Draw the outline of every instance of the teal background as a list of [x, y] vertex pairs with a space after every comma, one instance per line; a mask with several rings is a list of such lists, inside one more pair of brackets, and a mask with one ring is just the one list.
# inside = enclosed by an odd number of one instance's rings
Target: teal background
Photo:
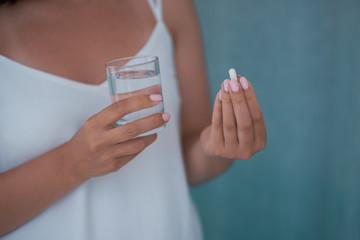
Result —
[[240, 160], [224, 175], [199, 187], [192, 188], [191, 192], [201, 217], [206, 240], [224, 239], [267, 240], [323, 240], [360, 240], [360, 27], [360, 0], [276, 0], [272, 1], [258, 0], [194, 0], [202, 27], [209, 79], [213, 99], [222, 81], [227, 77], [228, 68], [233, 67], [252, 82], [263, 110], [267, 126], [268, 142], [266, 149], [249, 160]]

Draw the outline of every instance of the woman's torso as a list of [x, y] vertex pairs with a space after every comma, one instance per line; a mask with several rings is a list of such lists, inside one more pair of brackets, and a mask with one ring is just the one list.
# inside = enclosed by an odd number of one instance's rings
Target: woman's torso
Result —
[[[159, 14], [156, 21], [146, 1], [139, 1], [138, 13], [119, 10], [126, 4], [132, 5], [131, 1], [122, 1], [123, 6], [115, 1], [110, 5], [94, 5], [92, 10], [87, 10], [83, 13], [80, 5], [69, 10], [72, 17], [59, 24], [36, 22], [22, 20], [21, 26], [4, 46], [0, 56], [0, 140], [0, 172], [10, 169], [57, 146], [70, 139], [86, 119], [111, 103], [105, 78], [104, 63], [111, 59], [134, 55], [159, 55], [165, 108], [172, 115], [172, 119], [165, 130], [160, 133], [156, 142], [118, 172], [92, 179], [71, 192], [42, 213], [16, 231], [7, 235], [2, 239], [71, 239], [84, 240], [95, 239], [200, 239], [201, 235], [198, 220], [189, 195], [182, 159], [180, 123], [180, 97], [176, 77], [171, 37]], [[55, 12], [43, 17], [56, 18], [60, 21], [66, 16], [52, 16]], [[141, 12], [145, 13], [138, 22], [133, 19]], [[129, 28], [123, 23], [128, 21], [133, 25]], [[82, 20], [87, 12], [90, 19]], [[97, 17], [95, 9], [100, 9]], [[24, 34], [20, 29], [27, 29]], [[141, 25], [140, 30], [135, 30]]]

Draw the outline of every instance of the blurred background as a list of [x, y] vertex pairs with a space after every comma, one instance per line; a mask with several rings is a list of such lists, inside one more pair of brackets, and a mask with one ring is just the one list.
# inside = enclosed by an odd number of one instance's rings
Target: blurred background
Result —
[[221, 82], [228, 77], [228, 70], [231, 66], [250, 80], [255, 89], [266, 120], [268, 139], [267, 149], [246, 161], [240, 160], [224, 175], [199, 187], [192, 188], [191, 192], [201, 217], [206, 240], [224, 239], [265, 240], [360, 240], [360, 30], [360, 0], [276, 0], [272, 1], [258, 0], [194, 0], [202, 27], [208, 72], [213, 100], [220, 87]]

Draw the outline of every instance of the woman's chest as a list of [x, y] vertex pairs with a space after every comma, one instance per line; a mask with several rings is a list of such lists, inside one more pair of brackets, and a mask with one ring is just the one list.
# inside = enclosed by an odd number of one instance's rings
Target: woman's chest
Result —
[[[26, 13], [22, 14], [24, 10], [20, 8], [8, 22], [6, 27], [0, 27], [1, 35], [7, 37], [0, 37], [1, 44], [0, 53], [27, 66], [77, 81], [90, 84], [100, 84], [105, 78], [104, 63], [112, 59], [136, 55], [138, 51], [147, 41], [156, 23], [151, 11], [146, 1], [135, 0], [133, 4], [128, 1], [105, 1], [100, 5], [82, 7], [74, 4], [73, 9], [63, 10], [62, 8], [48, 7], [43, 10], [40, 6], [36, 15], [37, 8], [33, 9], [34, 13]], [[46, 14], [42, 13], [47, 10]]]

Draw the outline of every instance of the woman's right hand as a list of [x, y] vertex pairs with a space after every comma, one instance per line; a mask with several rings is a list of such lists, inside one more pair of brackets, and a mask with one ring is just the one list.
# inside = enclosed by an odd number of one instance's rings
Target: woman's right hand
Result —
[[143, 94], [129, 97], [116, 102], [89, 118], [69, 142], [65, 144], [66, 154], [66, 159], [75, 177], [82, 180], [86, 180], [92, 177], [104, 175], [108, 173], [116, 171], [129, 162], [148, 146], [156, 140], [157, 134], [140, 137], [135, 137], [141, 134], [157, 128], [166, 124], [171, 116], [167, 113], [157, 113], [147, 117], [140, 119], [119, 127], [114, 127], [116, 122], [127, 114], [146, 108], [152, 107], [158, 104], [161, 100], [161, 95], [156, 94], [150, 95]]

